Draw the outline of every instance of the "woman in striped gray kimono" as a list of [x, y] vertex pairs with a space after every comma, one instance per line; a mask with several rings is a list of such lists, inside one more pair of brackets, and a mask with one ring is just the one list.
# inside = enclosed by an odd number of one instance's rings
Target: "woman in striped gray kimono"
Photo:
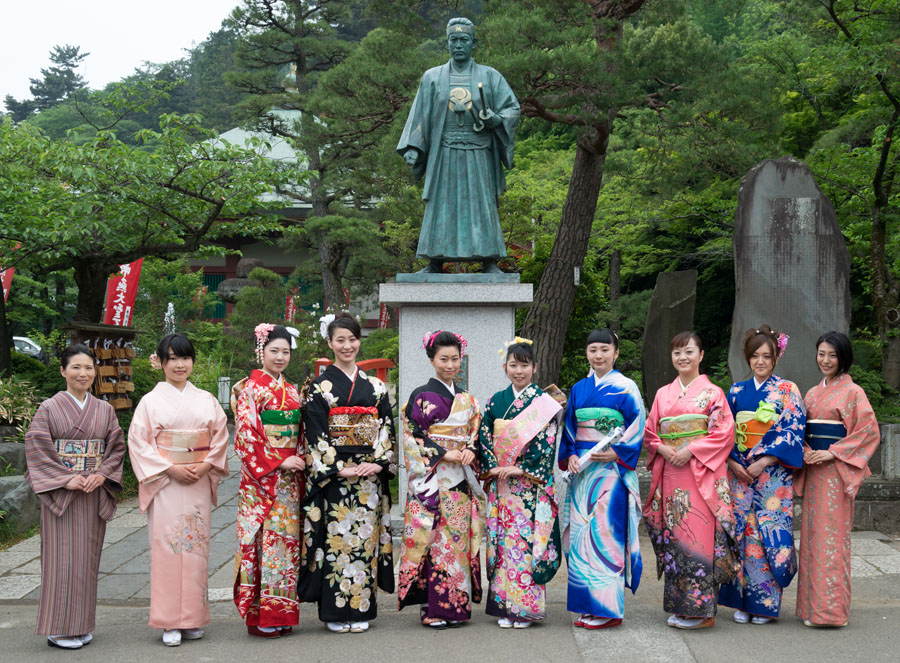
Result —
[[61, 373], [68, 387], [42, 403], [38, 409], [26, 436], [27, 481], [41, 501], [41, 558], [42, 580], [40, 604], [36, 633], [46, 635], [50, 646], [77, 650], [91, 641], [95, 620], [98, 572], [106, 524], [114, 516], [116, 508], [114, 494], [121, 489], [122, 467], [125, 450], [124, 436], [112, 406], [88, 393], [95, 378], [94, 357], [85, 345], [72, 345], [61, 354]]

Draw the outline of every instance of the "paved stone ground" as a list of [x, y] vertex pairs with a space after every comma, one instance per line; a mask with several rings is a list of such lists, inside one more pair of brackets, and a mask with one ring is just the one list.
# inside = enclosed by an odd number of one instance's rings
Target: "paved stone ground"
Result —
[[794, 617], [795, 585], [786, 589], [781, 621], [762, 627], [733, 624], [730, 609], [723, 609], [715, 629], [688, 633], [665, 627], [661, 606], [662, 584], [654, 577], [652, 552], [646, 539], [642, 540], [645, 568], [639, 593], [626, 599], [626, 622], [621, 628], [592, 632], [573, 628], [571, 615], [565, 611], [566, 582], [564, 566], [548, 588], [548, 619], [526, 631], [500, 631], [480, 606], [475, 606], [472, 622], [463, 628], [434, 633], [421, 628], [413, 612], [397, 613], [395, 596], [378, 594], [380, 616], [366, 636], [342, 637], [327, 633], [317, 621], [314, 605], [301, 607], [301, 627], [290, 637], [264, 642], [248, 637], [231, 601], [234, 562], [238, 464], [232, 453], [230, 464], [233, 473], [219, 487], [220, 505], [213, 511], [210, 562], [210, 593], [212, 620], [205, 639], [168, 650], [159, 643], [160, 632], [146, 626], [149, 602], [149, 556], [145, 517], [139, 512], [136, 499], [121, 503], [106, 532], [98, 591], [98, 616], [94, 643], [84, 650], [64, 653], [46, 647], [44, 638], [33, 635], [40, 585], [39, 534], [0, 552], [0, 661], [6, 662], [70, 659], [154, 661], [164, 658], [187, 661], [217, 661], [241, 658], [247, 661], [367, 661], [420, 656], [430, 659], [446, 650], [457, 660], [531, 661], [551, 660], [606, 661], [721, 661], [728, 652], [759, 650], [760, 634], [765, 634], [766, 658], [808, 661], [841, 660], [896, 661], [900, 629], [900, 540], [875, 532], [853, 533], [853, 603], [850, 627], [837, 630], [807, 629]]

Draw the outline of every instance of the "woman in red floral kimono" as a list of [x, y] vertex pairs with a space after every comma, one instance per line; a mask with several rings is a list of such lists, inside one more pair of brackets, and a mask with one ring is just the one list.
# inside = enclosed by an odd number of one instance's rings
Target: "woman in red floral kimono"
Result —
[[881, 441], [876, 417], [863, 389], [855, 384], [848, 373], [853, 361], [851, 343], [845, 334], [830, 332], [818, 338], [816, 360], [825, 379], [806, 393], [807, 421], [803, 469], [794, 476], [795, 495], [803, 497], [796, 614], [810, 627], [838, 627], [848, 625], [850, 604], [851, 548], [850, 533], [854, 517], [854, 500], [862, 481], [871, 474], [867, 464]]
[[263, 323], [255, 328], [257, 358], [262, 367], [236, 385], [234, 391], [239, 394], [233, 405], [236, 418], [235, 449], [242, 462], [237, 527], [239, 551], [237, 556], [234, 600], [250, 634], [258, 637], [273, 638], [290, 632], [299, 619], [299, 602], [297, 594], [301, 526], [299, 510], [304, 491], [304, 450], [300, 433], [300, 397], [297, 389], [284, 378], [283, 371], [288, 367], [297, 329]]

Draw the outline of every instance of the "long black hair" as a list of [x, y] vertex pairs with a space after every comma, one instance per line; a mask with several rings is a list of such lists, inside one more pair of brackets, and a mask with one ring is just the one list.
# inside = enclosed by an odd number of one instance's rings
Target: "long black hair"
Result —
[[838, 376], [849, 372], [854, 360], [851, 342], [847, 335], [836, 331], [830, 331], [820, 336], [816, 342], [816, 352], [822, 343], [828, 343], [835, 349], [838, 361], [838, 370], [836, 376]]

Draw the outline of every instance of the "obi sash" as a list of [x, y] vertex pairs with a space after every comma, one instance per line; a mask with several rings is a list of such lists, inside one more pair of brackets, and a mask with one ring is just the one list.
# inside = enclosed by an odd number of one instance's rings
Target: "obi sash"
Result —
[[806, 423], [805, 434], [805, 443], [814, 450], [827, 450], [833, 443], [842, 439], [847, 436], [847, 430], [843, 423], [839, 421], [827, 420], [808, 420]]
[[708, 431], [708, 415], [698, 414], [684, 414], [672, 417], [662, 417], [659, 422], [659, 436], [664, 445], [679, 449], [695, 440], [704, 437]]
[[756, 411], [742, 410], [737, 412], [735, 419], [735, 443], [739, 451], [744, 452], [753, 448], [757, 445], [771, 428], [778, 417], [776, 413], [774, 404], [761, 401]]
[[428, 430], [428, 437], [433, 441], [448, 451], [466, 449], [470, 438], [468, 426], [461, 426], [451, 425], [444, 423], [437, 423], [431, 425]]
[[603, 407], [591, 407], [589, 408], [580, 408], [575, 411], [577, 426], [575, 441], [577, 449], [591, 449], [615, 428], [624, 428], [625, 423], [623, 415], [617, 410]]
[[532, 400], [528, 407], [511, 420], [503, 419], [494, 419], [494, 452], [500, 467], [513, 465], [522, 451], [559, 412], [562, 408], [558, 402], [548, 394], [544, 394]]
[[299, 443], [300, 415], [300, 409], [286, 410], [273, 410], [263, 410], [259, 415], [270, 447], [282, 449], [296, 449]]
[[340, 452], [357, 453], [373, 453], [380, 431], [377, 408], [371, 407], [351, 406], [353, 407], [336, 407], [329, 410], [328, 420], [330, 438], [334, 447]]
[[55, 439], [57, 453], [62, 463], [73, 472], [93, 471], [101, 461], [106, 449], [106, 441], [102, 439]]
[[210, 437], [207, 429], [189, 430], [168, 430], [164, 429], [159, 432], [156, 438], [157, 449], [164, 458], [174, 464], [188, 464], [202, 462], [206, 457], [210, 449]]

